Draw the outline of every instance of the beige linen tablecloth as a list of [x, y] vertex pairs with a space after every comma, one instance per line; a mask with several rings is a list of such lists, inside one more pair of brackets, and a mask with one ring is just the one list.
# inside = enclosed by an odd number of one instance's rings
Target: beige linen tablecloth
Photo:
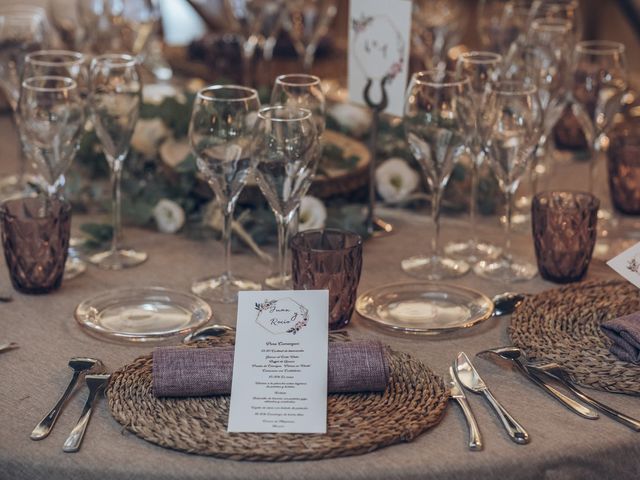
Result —
[[[0, 479], [113, 479], [158, 480], [209, 479], [415, 479], [640, 479], [640, 435], [608, 419], [586, 421], [569, 412], [514, 371], [477, 358], [475, 363], [482, 375], [511, 413], [527, 428], [533, 441], [524, 447], [512, 443], [480, 397], [468, 394], [484, 437], [485, 449], [481, 452], [467, 451], [467, 427], [457, 406], [450, 406], [441, 424], [410, 443], [393, 446], [366, 455], [314, 462], [268, 463], [237, 462], [185, 454], [157, 447], [128, 433], [109, 415], [104, 399], [98, 404], [81, 450], [74, 454], [62, 453], [62, 444], [80, 413], [87, 392], [84, 388], [70, 400], [49, 438], [38, 442], [30, 441], [29, 432], [54, 403], [71, 376], [66, 364], [70, 356], [92, 356], [102, 359], [112, 371], [153, 349], [151, 345], [134, 346], [108, 343], [87, 335], [75, 322], [72, 311], [79, 302], [107, 288], [158, 285], [187, 291], [192, 280], [219, 271], [223, 249], [217, 243], [191, 241], [181, 237], [139, 230], [126, 229], [127, 242], [149, 252], [149, 261], [136, 269], [110, 273], [90, 267], [84, 275], [63, 285], [59, 291], [45, 296], [28, 296], [14, 293], [14, 303], [0, 304], [0, 340], [20, 342], [20, 349], [0, 355]], [[349, 329], [354, 338], [376, 338], [416, 357], [442, 375], [458, 351], [464, 350], [471, 356], [482, 349], [509, 343], [506, 333], [507, 318], [490, 320], [470, 330], [436, 338], [397, 336], [373, 329], [355, 315]], [[431, 229], [426, 219], [412, 214], [395, 214], [396, 234], [366, 242], [360, 292], [379, 285], [410, 280], [399, 268], [400, 259], [428, 248]], [[528, 283], [507, 286], [483, 280], [471, 274], [454, 283], [478, 289], [491, 296], [506, 289], [535, 292], [554, 287], [538, 278]], [[1, 169], [8, 172], [15, 156], [15, 139], [6, 117], [0, 120]], [[250, 254], [234, 256], [234, 270], [260, 281], [270, 270]], [[594, 396], [629, 414], [640, 417], [640, 398], [594, 392]], [[444, 233], [447, 238], [468, 238], [469, 233], [462, 220], [445, 220]], [[235, 306], [213, 305], [216, 322], [234, 324]], [[480, 234], [499, 243], [503, 234], [489, 219]], [[523, 233], [514, 241], [521, 253], [532, 256], [531, 238]], [[611, 275], [604, 263], [594, 262], [588, 278]], [[0, 265], [0, 288], [4, 293], [12, 290], [3, 261]]]

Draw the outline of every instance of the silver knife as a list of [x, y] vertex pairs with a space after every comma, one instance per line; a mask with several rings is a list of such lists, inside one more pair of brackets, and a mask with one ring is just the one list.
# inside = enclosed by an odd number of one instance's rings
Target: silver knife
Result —
[[513, 442], [519, 444], [526, 444], [530, 442], [530, 437], [526, 431], [506, 410], [493, 395], [488, 388], [465, 353], [460, 351], [454, 363], [455, 368], [454, 372], [457, 378], [464, 387], [477, 394], [483, 394], [495, 411]]
[[482, 450], [483, 446], [479, 429], [473, 413], [469, 405], [464, 392], [457, 380], [454, 373], [453, 367], [449, 367], [451, 397], [458, 403], [466, 419], [469, 430], [469, 449], [475, 451]]

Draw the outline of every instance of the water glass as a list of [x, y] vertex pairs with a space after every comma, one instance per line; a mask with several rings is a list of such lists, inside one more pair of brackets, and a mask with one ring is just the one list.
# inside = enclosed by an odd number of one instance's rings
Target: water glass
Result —
[[47, 293], [59, 288], [62, 281], [69, 243], [71, 219], [71, 208], [69, 203], [54, 197], [27, 197], [7, 201], [0, 208], [0, 223], [2, 227], [2, 240], [6, 262], [14, 288], [22, 293], [35, 294]]
[[290, 244], [292, 255], [293, 287], [297, 290], [329, 290], [329, 328], [333, 330], [345, 327], [349, 322], [355, 305], [356, 295], [362, 267], [362, 238], [355, 233], [331, 229], [324, 230], [309, 230], [299, 233], [293, 237]]
[[588, 193], [563, 191], [556, 192], [541, 192], [534, 197], [532, 205], [532, 225], [535, 249], [539, 272], [544, 279], [559, 283], [566, 283], [580, 280], [585, 274], [591, 259], [597, 235], [597, 214], [600, 200]]

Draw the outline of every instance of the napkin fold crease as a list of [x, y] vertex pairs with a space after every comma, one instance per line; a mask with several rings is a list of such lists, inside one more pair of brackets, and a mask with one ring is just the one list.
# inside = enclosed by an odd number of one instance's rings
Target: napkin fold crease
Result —
[[623, 361], [640, 364], [640, 312], [636, 312], [631, 314], [613, 319], [603, 323], [600, 328], [606, 336], [611, 339], [613, 343], [610, 348], [610, 352]]

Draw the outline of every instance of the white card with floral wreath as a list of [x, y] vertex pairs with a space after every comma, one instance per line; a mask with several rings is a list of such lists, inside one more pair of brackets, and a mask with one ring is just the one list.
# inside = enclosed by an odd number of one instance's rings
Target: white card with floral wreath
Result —
[[360, 0], [351, 0], [349, 18], [348, 77], [349, 98], [352, 102], [366, 105], [365, 94], [367, 87], [371, 102], [378, 105], [382, 100], [382, 84], [384, 83], [388, 104], [385, 112], [402, 117], [408, 70], [411, 24], [412, 4], [411, 0], [390, 0], [382, 1]]
[[640, 289], [640, 241], [633, 246], [610, 260], [607, 263], [610, 267], [627, 280]]
[[300, 290], [296, 291], [244, 291], [239, 293], [235, 350], [228, 427], [228, 432], [326, 433], [327, 421], [328, 329], [328, 290]]

